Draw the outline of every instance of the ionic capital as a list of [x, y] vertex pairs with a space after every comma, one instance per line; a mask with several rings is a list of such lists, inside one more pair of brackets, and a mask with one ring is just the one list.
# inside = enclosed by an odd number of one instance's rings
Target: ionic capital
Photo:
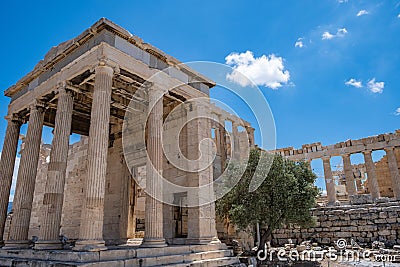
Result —
[[16, 113], [12, 113], [14, 114], [10, 114], [4, 117], [7, 121], [16, 123], [20, 125], [24, 124], [25, 123], [25, 119], [18, 114]]
[[40, 110], [43, 111], [46, 107], [44, 102], [39, 100], [35, 99], [33, 103], [29, 106], [30, 111], [36, 110]]
[[69, 87], [68, 89], [68, 85], [66, 81], [62, 81], [57, 84], [57, 88], [56, 92], [59, 96], [64, 95], [68, 95], [72, 97], [73, 95], [73, 89], [72, 91]]
[[99, 58], [97, 63], [92, 66], [90, 70], [92, 72], [96, 72], [96, 70], [100, 68], [107, 67], [111, 68], [113, 70], [113, 74], [118, 74], [120, 73], [120, 69], [118, 64], [112, 61], [106, 57], [105, 58], [104, 56]]

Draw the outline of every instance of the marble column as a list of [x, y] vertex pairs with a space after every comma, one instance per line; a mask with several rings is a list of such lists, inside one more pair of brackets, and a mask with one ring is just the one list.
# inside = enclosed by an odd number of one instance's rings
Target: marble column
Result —
[[347, 192], [349, 196], [355, 195], [357, 194], [357, 190], [356, 190], [354, 177], [353, 170], [350, 157], [350, 154], [344, 154], [342, 155], [344, 170], [346, 182], [346, 186]]
[[45, 110], [42, 104], [36, 101], [35, 104], [30, 106], [30, 113], [28, 127], [25, 142], [25, 146], [22, 153], [18, 174], [16, 188], [13, 205], [14, 205], [13, 211], [14, 210], [12, 223], [9, 232], [9, 240], [5, 241], [5, 246], [3, 247], [7, 249], [16, 248], [28, 248], [30, 244], [28, 235], [35, 185], [41, 142], [44, 117], [44, 112]]
[[250, 126], [247, 126], [246, 129], [248, 136], [249, 140], [249, 144], [252, 149], [255, 145], [254, 136], [254, 131], [255, 129]]
[[218, 121], [219, 121], [218, 125], [219, 131], [219, 135], [221, 155], [221, 172], [223, 172], [225, 168], [227, 156], [226, 145], [226, 136], [225, 121], [221, 115], [218, 115]]
[[238, 129], [238, 125], [236, 122], [232, 122], [232, 138], [233, 140], [231, 142], [231, 150], [233, 147], [232, 153], [233, 151], [232, 155], [234, 159], [238, 160], [240, 159], [239, 134]]
[[369, 191], [373, 200], [380, 198], [380, 193], [376, 172], [375, 165], [372, 159], [371, 150], [365, 150], [367, 151], [363, 151], [364, 158], [366, 170], [367, 172], [368, 185]]
[[187, 115], [189, 124], [187, 124], [188, 130], [188, 149], [190, 152], [188, 159], [193, 161], [188, 169], [187, 180], [187, 186], [194, 189], [188, 191], [188, 201], [189, 205], [188, 212], [188, 235], [186, 241], [187, 244], [203, 244], [220, 243], [217, 237], [214, 197], [213, 177], [212, 154], [212, 146], [205, 140], [210, 139], [210, 131], [211, 125], [209, 120], [205, 119], [210, 117], [210, 113], [209, 100], [203, 99], [199, 100], [193, 100], [193, 109]]
[[1, 155], [0, 164], [0, 246], [4, 245], [4, 239], [3, 237], [6, 219], [10, 193], [12, 182], [14, 169], [19, 137], [20, 132], [20, 128], [22, 124], [22, 120], [14, 115], [6, 117], [8, 123], [5, 135], [3, 147]]
[[149, 89], [149, 107], [151, 109], [148, 116], [147, 135], [147, 149], [148, 157], [146, 165], [146, 188], [145, 211], [145, 232], [142, 247], [165, 247], [166, 243], [163, 234], [163, 205], [162, 201], [163, 195], [162, 182], [163, 154], [162, 139], [161, 141], [163, 126], [163, 95], [162, 91], [154, 87]]
[[[220, 129], [218, 123], [213, 123], [215, 136], [214, 141], [215, 141], [216, 153], [215, 152], [216, 158], [218, 155], [221, 160], [222, 155], [223, 151], [221, 149], [221, 138]], [[221, 163], [219, 167], [218, 166], [214, 166], [214, 177], [219, 177], [221, 174], [223, 170], [222, 164], [220, 160], [220, 164]]]
[[215, 123], [214, 126], [216, 128], [212, 128], [214, 129], [215, 138], [214, 136], [216, 151], [217, 156], [218, 155], [221, 155], [221, 142], [220, 138], [221, 138], [220, 130], [217, 123]]
[[39, 240], [35, 245], [35, 249], [62, 249], [62, 244], [59, 238], [64, 192], [64, 187], [69, 145], [69, 138], [71, 131], [73, 104], [73, 98], [70, 92], [67, 92], [65, 88], [65, 83], [61, 83], [58, 90], [59, 95], [55, 121], [54, 133], [50, 155], [50, 160], [48, 168], [45, 192], [43, 201], [43, 205], [45, 209], [44, 218], [42, 218], [40, 231]]
[[325, 178], [325, 182], [326, 186], [327, 194], [328, 205], [333, 205], [337, 202], [335, 185], [331, 169], [330, 158], [331, 157], [327, 156], [322, 158], [323, 162], [324, 174]]
[[388, 160], [388, 165], [391, 176], [392, 186], [393, 191], [395, 199], [400, 200], [400, 178], [399, 169], [394, 151], [394, 147], [387, 147], [389, 148], [385, 148], [386, 155]]
[[103, 235], [104, 201], [109, 137], [110, 109], [113, 77], [114, 69], [103, 62], [101, 62], [95, 69], [95, 82], [93, 96], [89, 134], [88, 155], [87, 175], [85, 183], [85, 196], [83, 206], [79, 235], [79, 239], [76, 243], [74, 250], [81, 251], [98, 251], [107, 249], [104, 242]]

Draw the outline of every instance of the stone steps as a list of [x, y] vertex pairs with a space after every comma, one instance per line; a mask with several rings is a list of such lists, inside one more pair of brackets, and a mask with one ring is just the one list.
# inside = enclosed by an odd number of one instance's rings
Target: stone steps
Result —
[[232, 257], [232, 251], [228, 250], [217, 250], [215, 251], [209, 251], [192, 253], [184, 254], [176, 254], [159, 256], [149, 257], [139, 257], [135, 259], [130, 260], [128, 264], [133, 264], [133, 266], [140, 266], [144, 267], [157, 266], [170, 266], [170, 265], [186, 263], [186, 267], [188, 264], [187, 263], [198, 262], [215, 259]]
[[211, 267], [222, 267], [220, 266], [238, 267], [247, 266], [237, 262], [239, 261], [235, 258], [229, 257], [221, 257], [223, 258], [219, 258], [204, 260], [200, 260], [192, 262], [175, 264], [164, 265], [160, 265], [160, 267]]
[[239, 260], [233, 256], [232, 250], [227, 249], [226, 244], [218, 244], [214, 245], [203, 245], [171, 246], [163, 248], [137, 248], [121, 247], [99, 252], [88, 252], [56, 251], [37, 251], [33, 250], [7, 251], [0, 251], [0, 266], [42, 267], [70, 267], [74, 266], [87, 267], [97, 266], [102, 267], [119, 266], [123, 267], [134, 266], [149, 267], [160, 266], [181, 267], [185, 266], [196, 267], [238, 266]]

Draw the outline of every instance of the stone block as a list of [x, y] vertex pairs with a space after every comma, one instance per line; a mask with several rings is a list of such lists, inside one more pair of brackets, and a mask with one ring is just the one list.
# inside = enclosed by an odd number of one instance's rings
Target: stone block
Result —
[[368, 204], [373, 203], [371, 195], [367, 194], [360, 194], [362, 195], [357, 195], [349, 196], [350, 203], [354, 205]]
[[351, 237], [352, 235], [352, 233], [350, 232], [336, 232], [333, 234], [337, 237], [342, 238]]
[[390, 230], [382, 230], [378, 232], [378, 235], [381, 236], [389, 236], [391, 234]]

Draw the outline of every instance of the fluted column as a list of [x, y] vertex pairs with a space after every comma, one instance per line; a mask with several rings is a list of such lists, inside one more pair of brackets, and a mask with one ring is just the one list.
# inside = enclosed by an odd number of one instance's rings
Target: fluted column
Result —
[[80, 226], [79, 239], [76, 243], [74, 250], [83, 251], [98, 251], [107, 249], [103, 238], [104, 200], [106, 176], [108, 147], [109, 135], [110, 109], [113, 75], [114, 69], [103, 62], [101, 62], [95, 69], [95, 82], [93, 96], [89, 134], [88, 155], [87, 175], [85, 183], [85, 195]]
[[385, 148], [385, 150], [387, 157], [388, 161], [388, 165], [391, 176], [392, 185], [394, 196], [397, 200], [400, 200], [400, 178], [399, 169], [394, 151], [394, 147], [387, 147], [389, 148]]
[[348, 154], [344, 154], [342, 155], [344, 170], [346, 182], [346, 186], [347, 192], [349, 196], [356, 195], [357, 193], [357, 191], [355, 185], [354, 176], [351, 162], [350, 155]]
[[146, 166], [146, 193], [147, 191], [145, 202], [145, 232], [142, 247], [162, 247], [166, 246], [165, 240], [163, 236], [163, 203], [161, 202], [163, 195], [162, 181], [160, 179], [162, 176], [163, 156], [162, 139], [161, 141], [163, 125], [163, 104], [162, 91], [157, 88], [153, 87], [149, 89], [149, 108], [152, 108], [148, 116], [147, 135], [147, 148], [148, 158]]
[[333, 205], [337, 202], [335, 185], [331, 169], [330, 161], [330, 157], [329, 156], [321, 158], [323, 159], [323, 164], [325, 180], [326, 187], [327, 193], [328, 205]]
[[376, 172], [375, 165], [372, 159], [371, 150], [365, 150], [367, 151], [363, 151], [364, 158], [366, 170], [367, 172], [368, 185], [371, 196], [373, 200], [380, 198], [380, 193]]
[[236, 122], [232, 122], [232, 137], [233, 141], [231, 144], [231, 150], [233, 147], [233, 155], [234, 159], [239, 160], [240, 158], [239, 138], [238, 125]]
[[6, 117], [8, 121], [0, 162], [0, 245], [1, 247], [4, 243], [3, 237], [6, 219], [10, 193], [12, 182], [18, 143], [19, 136], [22, 120], [16, 116], [12, 116]]
[[226, 135], [225, 122], [221, 115], [218, 115], [218, 121], [219, 121], [218, 125], [219, 131], [219, 135], [221, 155], [221, 172], [223, 172], [226, 164], [227, 153], [226, 148]]
[[221, 142], [220, 138], [221, 138], [219, 126], [220, 125], [216, 124], [214, 129], [215, 133], [215, 139], [216, 153], [217, 155], [221, 155], [222, 154], [221, 147]]
[[71, 93], [65, 90], [65, 82], [59, 85], [58, 93], [59, 93], [57, 110], [55, 120], [54, 135], [52, 143], [52, 148], [50, 154], [50, 161], [48, 167], [46, 186], [43, 202], [45, 209], [44, 218], [42, 218], [40, 231], [39, 240], [35, 245], [35, 249], [62, 249], [62, 243], [60, 242], [59, 235], [61, 219], [64, 194], [65, 175], [67, 163], [69, 144], [69, 137], [71, 132], [71, 128], [73, 105], [73, 99]]
[[28, 239], [28, 235], [35, 185], [38, 163], [41, 141], [42, 132], [44, 117], [44, 108], [42, 104], [37, 102], [30, 106], [30, 113], [27, 133], [25, 141], [25, 146], [21, 158], [17, 181], [16, 190], [13, 203], [14, 207], [13, 221], [10, 227], [9, 239], [5, 243], [5, 248], [25, 248], [29, 247], [30, 243]]

